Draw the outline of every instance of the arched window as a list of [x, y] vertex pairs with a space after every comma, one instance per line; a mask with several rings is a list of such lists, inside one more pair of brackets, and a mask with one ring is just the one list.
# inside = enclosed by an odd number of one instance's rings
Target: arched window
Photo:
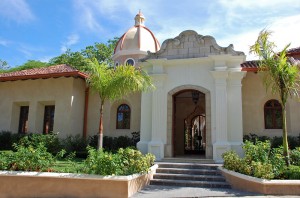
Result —
[[117, 119], [116, 128], [119, 129], [130, 129], [130, 116], [131, 112], [130, 107], [126, 104], [122, 104], [118, 107], [117, 112]]
[[130, 58], [128, 58], [127, 60], [126, 58], [125, 64], [128, 65], [134, 66], [135, 64], [135, 63], [134, 59]]
[[268, 129], [282, 129], [282, 108], [280, 103], [276, 100], [270, 100], [266, 102], [264, 106], [264, 110], [265, 128]]

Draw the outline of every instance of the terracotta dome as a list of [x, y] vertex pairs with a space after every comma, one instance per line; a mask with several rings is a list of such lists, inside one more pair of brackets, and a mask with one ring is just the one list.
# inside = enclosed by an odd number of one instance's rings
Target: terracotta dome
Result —
[[123, 34], [119, 40], [115, 49], [113, 58], [115, 59], [119, 56], [136, 54], [137, 55], [147, 55], [147, 51], [153, 52], [157, 52], [160, 48], [160, 45], [158, 41], [151, 30], [148, 29], [144, 24], [145, 19], [144, 15], [140, 12], [135, 16], [135, 25], [129, 29], [126, 33]]

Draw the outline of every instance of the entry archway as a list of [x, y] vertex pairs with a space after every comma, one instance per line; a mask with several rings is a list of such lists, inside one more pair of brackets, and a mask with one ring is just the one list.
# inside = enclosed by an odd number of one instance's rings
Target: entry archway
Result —
[[[203, 158], [204, 157], [212, 160], [212, 154], [211, 131], [211, 98], [209, 90], [199, 86], [191, 85], [184, 85], [175, 88], [168, 92], [168, 102], [167, 100], [168, 109], [167, 120], [168, 118], [167, 131], [167, 143], [165, 149], [165, 157], [174, 157], [186, 154], [185, 147], [185, 131], [184, 133], [185, 120], [195, 113], [194, 117], [198, 115], [198, 116], [202, 117], [202, 121], [205, 121], [205, 128], [205, 134], [200, 136], [202, 136], [200, 142], [198, 137], [194, 136], [194, 142], [197, 142], [198, 149], [201, 142]], [[190, 101], [189, 104], [184, 105], [184, 102], [175, 109], [176, 100], [176, 96], [180, 97], [185, 98], [186, 101]], [[195, 93], [199, 93], [199, 98], [196, 104], [192, 96], [193, 92]], [[192, 129], [195, 133], [195, 128], [191, 128]], [[186, 107], [178, 107], [181, 105]], [[177, 111], [181, 111], [179, 115]], [[202, 112], [199, 115], [199, 110]], [[179, 118], [176, 116], [180, 115]], [[198, 101], [202, 100], [202, 102]]]

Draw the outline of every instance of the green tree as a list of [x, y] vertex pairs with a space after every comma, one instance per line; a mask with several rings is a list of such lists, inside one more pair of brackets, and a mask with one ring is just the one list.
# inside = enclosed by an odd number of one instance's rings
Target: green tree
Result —
[[83, 50], [81, 52], [82, 55], [87, 58], [91, 60], [95, 58], [96, 58], [99, 63], [105, 63], [109, 65], [109, 66], [113, 66], [112, 56], [114, 52], [114, 49], [119, 39], [118, 37], [114, 37], [114, 39], [110, 40], [108, 40], [107, 44], [101, 43], [97, 43], [97, 42], [92, 46], [88, 46]]
[[107, 44], [101, 43], [97, 43], [97, 42], [93, 45], [92, 46], [88, 46], [80, 52], [73, 52], [69, 49], [64, 53], [56, 57], [52, 58], [49, 62], [50, 65], [67, 64], [81, 71], [87, 72], [89, 69], [87, 62], [87, 59], [91, 60], [95, 58], [96, 58], [99, 63], [105, 63], [109, 65], [109, 66], [113, 66], [112, 56], [114, 51], [114, 49], [118, 40], [118, 37], [114, 37], [114, 39], [110, 40], [108, 40]]
[[121, 98], [124, 96], [134, 92], [145, 91], [154, 88], [151, 78], [147, 73], [140, 69], [137, 69], [133, 66], [128, 65], [115, 67], [115, 69], [108, 66], [108, 64], [103, 62], [99, 63], [95, 57], [92, 61], [88, 61], [88, 64], [91, 69], [87, 81], [92, 90], [99, 94], [101, 102], [100, 103], [99, 133], [98, 148], [99, 149], [103, 147], [103, 111], [104, 105], [106, 101], [113, 101]]
[[0, 73], [4, 71], [5, 70], [6, 70], [10, 68], [7, 62], [0, 59]]
[[287, 165], [290, 165], [289, 159], [289, 155], [287, 135], [286, 114], [286, 104], [289, 97], [298, 97], [299, 85], [299, 70], [297, 66], [288, 61], [288, 59], [286, 51], [291, 44], [286, 45], [281, 52], [275, 52], [274, 49], [276, 46], [274, 42], [269, 41], [269, 37], [273, 33], [267, 30], [262, 30], [259, 35], [254, 45], [250, 46], [250, 52], [251, 52], [259, 56], [260, 60], [259, 65], [259, 70], [263, 75], [264, 83], [268, 90], [270, 87], [272, 94], [279, 94], [280, 102], [282, 107], [283, 129], [283, 153]]
[[49, 66], [48, 63], [34, 60], [29, 60], [23, 64], [16, 67], [11, 68], [5, 71], [9, 72], [18, 71], [28, 69], [39, 68]]
[[66, 52], [58, 56], [51, 59], [50, 58], [49, 64], [51, 65], [66, 64], [72, 66], [77, 69], [82, 71], [86, 71], [87, 70], [86, 65], [86, 58], [81, 54], [83, 53], [77, 52], [72, 52], [69, 48]]

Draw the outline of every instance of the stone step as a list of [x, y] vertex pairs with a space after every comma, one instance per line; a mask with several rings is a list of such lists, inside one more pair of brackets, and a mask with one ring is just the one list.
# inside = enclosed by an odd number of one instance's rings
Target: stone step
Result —
[[181, 180], [198, 181], [214, 181], [225, 182], [225, 178], [223, 176], [213, 175], [199, 175], [181, 174], [170, 174], [156, 173], [155, 175], [154, 173], [153, 179], [160, 179], [177, 180]]
[[206, 169], [217, 170], [218, 167], [222, 165], [216, 164], [206, 164], [190, 163], [178, 163], [162, 162], [158, 162], [160, 163], [156, 163], [158, 164], [160, 168], [177, 168], [194, 169]]
[[219, 164], [209, 163], [203, 164], [205, 163], [183, 162], [158, 162], [158, 167], [155, 174], [154, 173], [153, 178], [150, 182], [150, 185], [178, 186], [185, 187], [196, 187], [217, 188], [230, 188], [230, 186], [217, 168], [221, 165]]
[[160, 168], [160, 167], [156, 169], [156, 173], [161, 173], [176, 174], [180, 174], [197, 175], [221, 175], [221, 174], [218, 170], [208, 169], [196, 169], [178, 168]]
[[153, 179], [150, 181], [150, 185], [157, 185], [168, 186], [172, 186], [191, 187], [196, 187], [213, 188], [231, 188], [229, 184], [225, 182], [207, 181], [197, 181], [179, 180], [160, 179]]
[[164, 158], [159, 161], [156, 162], [164, 162], [181, 163], [189, 163], [206, 164], [213, 164], [216, 162], [212, 159], [207, 159], [191, 158], [184, 158], [177, 157], [173, 158]]

